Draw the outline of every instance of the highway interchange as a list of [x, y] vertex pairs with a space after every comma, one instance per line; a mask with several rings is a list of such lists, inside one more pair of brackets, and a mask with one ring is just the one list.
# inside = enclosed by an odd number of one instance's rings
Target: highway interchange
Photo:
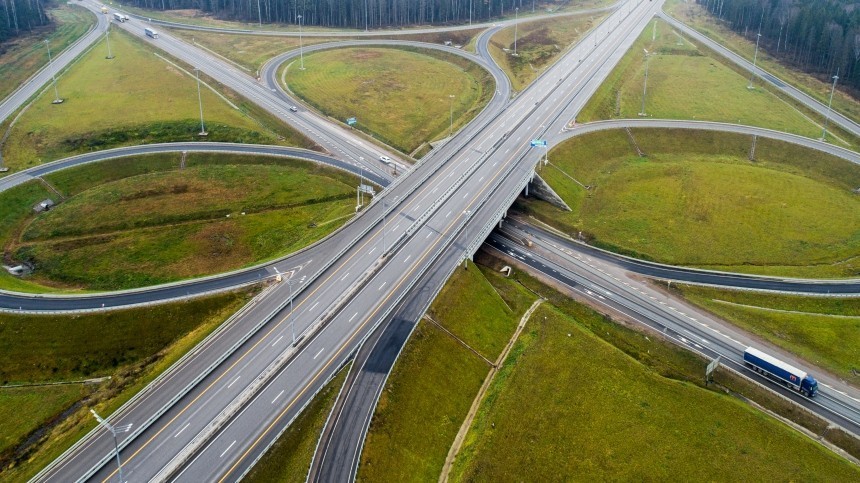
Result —
[[[382, 196], [337, 234], [298, 255], [256, 270], [257, 279], [272, 277], [275, 267], [290, 282], [274, 284], [183, 360], [110, 418], [116, 424], [133, 423], [133, 431], [122, 440], [125, 475], [128, 479], [233, 480], [242, 475], [277, 435], [379, 324], [397, 319], [415, 322], [460, 260], [473, 254], [529, 180], [538, 159], [527, 143], [532, 138], [571, 135], [564, 129], [659, 8], [661, 2], [636, 2], [618, 9], [526, 90], [509, 102], [509, 85], [487, 61], [483, 64], [496, 78], [499, 91], [488, 107], [449, 142], [390, 184]], [[286, 107], [292, 102], [275, 78], [276, 66], [290, 58], [288, 54], [266, 66], [263, 85], [212, 56], [163, 33], [153, 44], [239, 92], [322, 144], [345, 169], [366, 165], [382, 186], [391, 176], [376, 159], [387, 151], [309, 111], [290, 113]], [[38, 480], [105, 479], [113, 475], [113, 468], [105, 465], [111, 458], [112, 442], [102, 430], [96, 430], [40, 475]], [[823, 390], [835, 407], [812, 408], [857, 431], [857, 402]], [[671, 313], [658, 305], [647, 308], [649, 317], [677, 335], [693, 326], [683, 321], [666, 322]], [[564, 283], [570, 286], [605, 283], [593, 269], [578, 277], [568, 267], [542, 264], [566, 271]], [[499, 235], [494, 235], [490, 244], [526, 264], [542, 254], [528, 254], [514, 244], [499, 246]], [[348, 479], [354, 472], [359, 446], [354, 441], [344, 446], [352, 450], [352, 464], [333, 479]], [[709, 356], [718, 353], [737, 359], [737, 346], [718, 341], [720, 348], [701, 351]], [[142, 24], [132, 19], [122, 26], [142, 38]], [[394, 341], [406, 340], [408, 325], [383, 325], [397, 329]], [[398, 343], [368, 345], [368, 350], [385, 346], [390, 356]], [[646, 299], [627, 293], [624, 300], [642, 305]], [[606, 297], [626, 291], [613, 283]], [[487, 34], [479, 42], [479, 54], [485, 53]], [[364, 398], [363, 408], [372, 407], [375, 397]], [[620, 298], [613, 309], [625, 313]], [[301, 339], [294, 347], [293, 333]], [[363, 440], [364, 425], [358, 434]]]

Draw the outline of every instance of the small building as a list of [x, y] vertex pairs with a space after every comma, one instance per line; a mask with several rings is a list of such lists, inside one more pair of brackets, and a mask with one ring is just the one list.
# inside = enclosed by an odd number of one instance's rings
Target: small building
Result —
[[56, 203], [51, 199], [46, 199], [36, 204], [33, 208], [34, 212], [39, 213], [45, 212], [50, 210]]

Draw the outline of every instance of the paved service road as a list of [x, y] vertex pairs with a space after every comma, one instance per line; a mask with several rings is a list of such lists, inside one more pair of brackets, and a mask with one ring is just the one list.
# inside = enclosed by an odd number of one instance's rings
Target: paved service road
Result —
[[[508, 238], [514, 240], [541, 240], [549, 244], [554, 248], [574, 257], [588, 257], [603, 260], [631, 272], [657, 279], [717, 287], [821, 296], [860, 296], [860, 280], [807, 280], [721, 272], [666, 265], [637, 259], [614, 253], [591, 246], [541, 228], [523, 219], [507, 218], [500, 231]], [[493, 234], [490, 239], [501, 235]]]

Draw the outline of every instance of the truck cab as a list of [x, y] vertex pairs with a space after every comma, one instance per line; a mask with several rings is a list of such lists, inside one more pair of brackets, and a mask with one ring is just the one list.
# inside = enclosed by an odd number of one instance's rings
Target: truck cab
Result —
[[801, 381], [800, 388], [800, 392], [803, 393], [809, 397], [813, 397], [816, 393], [818, 388], [818, 384], [816, 380], [811, 376], [807, 376]]

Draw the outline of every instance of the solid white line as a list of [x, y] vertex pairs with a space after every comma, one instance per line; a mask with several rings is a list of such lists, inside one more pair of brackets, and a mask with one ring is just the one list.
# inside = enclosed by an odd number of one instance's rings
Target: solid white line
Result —
[[370, 254], [374, 253], [372, 252], [375, 251], [376, 247], [375, 247], [368, 253]]
[[411, 258], [411, 254], [409, 255], [404, 259], [404, 263], [409, 262], [407, 261]]
[[313, 358], [314, 361], [324, 350], [324, 348], [321, 348], [318, 352]]
[[446, 216], [446, 218], [448, 218], [452, 212], [453, 211], [449, 211]]
[[276, 397], [272, 400], [272, 404], [274, 404], [277, 400], [285, 391], [286, 390], [281, 390]]
[[359, 314], [357, 312], [347, 321], [350, 322]]
[[226, 387], [228, 388], [232, 387], [232, 386], [240, 377], [241, 376], [236, 376], [232, 382], [230, 382], [230, 384]]
[[430, 237], [433, 233], [434, 232], [429, 232], [425, 238], [425, 239]]
[[273, 342], [271, 346], [273, 347], [274, 346], [284, 337], [282, 336], [281, 336]]
[[380, 286], [378, 290], [381, 290], [387, 283], [387, 281], [383, 282], [381, 286]]
[[311, 311], [320, 303], [318, 302], [316, 303], [309, 309], [308, 310], [309, 313]]
[[185, 429], [189, 427], [190, 423], [186, 423], [186, 425], [181, 428], [174, 436], [174, 438], [178, 437]]
[[341, 281], [345, 280], [349, 275], [351, 273], [347, 272], [341, 279]]
[[220, 456], [221, 458], [225, 455], [227, 451], [229, 451], [236, 442], [236, 440], [235, 440], [223, 451]]

